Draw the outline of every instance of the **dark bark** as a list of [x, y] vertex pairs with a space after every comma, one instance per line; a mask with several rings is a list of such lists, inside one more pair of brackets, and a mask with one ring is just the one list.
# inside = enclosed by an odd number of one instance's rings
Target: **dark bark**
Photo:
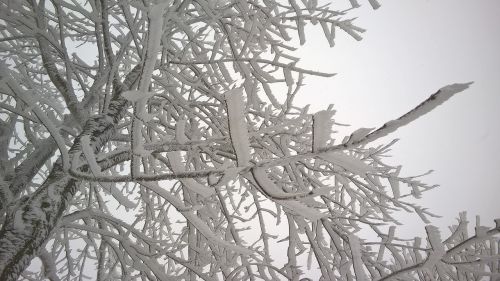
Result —
[[[70, 176], [68, 172], [63, 169], [62, 160], [59, 158], [54, 165], [48, 177], [39, 189], [30, 196], [26, 196], [18, 200], [17, 204], [8, 206], [5, 223], [0, 231], [0, 281], [16, 280], [50, 238], [60, 219], [69, 206], [76, 192], [80, 182]], [[114, 134], [118, 123], [126, 111], [128, 101], [116, 94], [110, 104], [106, 114], [94, 116], [88, 119], [81, 134], [77, 137], [69, 152], [70, 157], [77, 157], [81, 154], [80, 139], [84, 136], [90, 136], [92, 149], [97, 152]], [[129, 89], [140, 75], [141, 69], [138, 65], [127, 76], [124, 83], [115, 93], [120, 93], [125, 89]]]

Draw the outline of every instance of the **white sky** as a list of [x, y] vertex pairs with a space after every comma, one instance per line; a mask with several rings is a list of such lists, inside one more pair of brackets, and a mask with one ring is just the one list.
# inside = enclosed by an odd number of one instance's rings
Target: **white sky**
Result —
[[[471, 89], [459, 94], [427, 115], [386, 138], [386, 143], [395, 137], [401, 140], [393, 147], [392, 158], [387, 162], [403, 165], [402, 175], [418, 175], [430, 169], [436, 170], [433, 174], [422, 179], [429, 184], [441, 184], [439, 188], [426, 193], [419, 204], [444, 217], [433, 220], [433, 224], [443, 227], [454, 223], [459, 211], [467, 210], [472, 224], [476, 215], [481, 215], [483, 225], [493, 226], [493, 218], [500, 218], [500, 185], [497, 179], [500, 172], [500, 97], [500, 0], [441, 0], [437, 1], [383, 0], [381, 8], [376, 11], [371, 10], [368, 4], [349, 15], [359, 18], [354, 22], [367, 30], [362, 41], [358, 42], [338, 32], [336, 46], [330, 50], [319, 25], [307, 30], [308, 41], [303, 49], [296, 54], [303, 58], [300, 64], [316, 70], [339, 73], [332, 79], [309, 77], [304, 83], [308, 84], [299, 94], [297, 101], [303, 104], [310, 103], [313, 110], [324, 109], [330, 103], [335, 104], [337, 122], [352, 124], [346, 133], [358, 127], [378, 127], [386, 121], [397, 118], [445, 85], [460, 82], [474, 81]], [[406, 225], [399, 233], [410, 237], [423, 234], [423, 225], [416, 215], [403, 218]]]

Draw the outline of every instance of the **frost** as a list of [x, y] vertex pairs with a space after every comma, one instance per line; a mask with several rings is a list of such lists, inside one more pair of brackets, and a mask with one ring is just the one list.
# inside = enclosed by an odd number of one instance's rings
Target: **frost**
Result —
[[314, 114], [313, 119], [313, 152], [317, 152], [320, 149], [326, 147], [327, 144], [331, 137], [333, 122], [334, 124], [332, 117], [335, 112], [333, 111], [324, 110], [318, 112]]
[[277, 200], [276, 201], [276, 202], [288, 209], [290, 212], [296, 215], [305, 217], [312, 221], [317, 221], [317, 220], [327, 216], [327, 215], [320, 212], [313, 208], [309, 207], [302, 203], [297, 201]]
[[120, 205], [124, 206], [126, 208], [132, 209], [136, 207], [139, 203], [135, 203], [128, 199], [128, 197], [123, 194], [123, 192], [118, 189], [115, 185], [107, 183], [101, 183], [101, 186], [111, 195], [118, 201]]
[[265, 194], [274, 199], [285, 199], [302, 197], [307, 195], [309, 193], [286, 193], [281, 190], [277, 185], [270, 180], [264, 168], [256, 168], [258, 167], [252, 169], [252, 174], [258, 186], [262, 189]]
[[369, 134], [361, 138], [358, 137], [353, 140], [349, 140], [349, 143], [357, 142], [358, 144], [367, 143], [385, 136], [395, 131], [399, 128], [406, 125], [436, 108], [454, 95], [467, 89], [468, 89], [472, 82], [461, 84], [459, 83], [453, 84], [443, 87], [423, 102], [402, 116], [395, 120], [388, 121], [381, 127]]
[[243, 92], [242, 88], [236, 88], [226, 92], [225, 95], [228, 115], [229, 131], [232, 145], [235, 151], [239, 167], [248, 166], [251, 158], [250, 153], [251, 150], [247, 126], [245, 120], [245, 104], [243, 98]]
[[432, 248], [432, 250], [429, 256], [424, 264], [424, 268], [426, 268], [429, 270], [434, 266], [438, 265], [437, 264], [442, 258], [446, 252], [443, 244], [441, 239], [439, 229], [436, 227], [431, 225], [427, 225], [425, 228], [428, 236], [428, 240], [430, 245]]
[[182, 119], [178, 121], [175, 126], [175, 133], [176, 141], [181, 144], [184, 144], [189, 141], [185, 134], [185, 129], [186, 123], [187, 123], [185, 119]]
[[354, 235], [349, 235], [349, 244], [351, 251], [352, 258], [354, 271], [356, 276], [356, 280], [368, 281], [369, 280], [363, 267], [363, 262], [361, 258], [362, 256], [361, 247], [360, 243], [359, 238]]
[[381, 6], [378, 2], [377, 0], [368, 0], [373, 9], [377, 9]]
[[189, 211], [185, 212], [182, 213], [189, 221], [191, 223], [202, 233], [205, 238], [211, 242], [233, 251], [237, 253], [248, 255], [253, 254], [253, 251], [244, 247], [236, 245], [221, 239], [210, 230], [210, 228], [193, 213]]
[[[313, 114], [293, 102], [310, 74], [330, 78], [332, 74], [302, 68], [295, 48], [307, 40], [307, 26], [322, 28], [329, 45], [334, 46], [336, 33], [340, 30], [359, 40], [364, 29], [357, 27], [348, 3], [355, 7], [369, 4], [375, 9], [380, 6], [377, 0], [345, 0], [330, 6], [317, 0], [265, 1], [62, 1], [0, 1], [0, 49], [5, 58], [0, 64], [0, 225], [0, 280], [218, 280], [404, 280], [497, 277], [500, 219], [492, 229], [477, 225], [475, 235], [469, 236], [465, 214], [461, 215], [458, 226], [451, 227], [452, 234], [443, 242], [433, 228], [428, 226], [429, 246], [419, 239], [404, 240], [395, 236], [396, 211], [408, 211], [427, 222], [431, 212], [407, 199], [433, 188], [410, 176], [400, 176], [400, 167], [383, 163], [391, 144], [370, 147], [366, 144], [387, 134], [428, 112], [469, 84], [450, 84], [399, 119], [393, 120], [376, 130], [360, 128], [336, 145], [332, 106]], [[360, 242], [358, 230], [382, 240]], [[44, 268], [34, 266], [38, 254]]]
[[90, 144], [90, 137], [87, 135], [83, 135], [80, 139], [83, 153], [92, 172], [95, 176], [100, 176], [101, 174], [101, 169], [98, 164], [93, 150]]
[[25, 224], [23, 216], [23, 212], [22, 210], [18, 210], [15, 212], [13, 224], [14, 225], [14, 229], [19, 232], [23, 232], [25, 228]]
[[[180, 180], [183, 184], [185, 186], [190, 190], [204, 197], [208, 197], [214, 194], [214, 190], [208, 187], [197, 182], [196, 180], [188, 178], [181, 178]], [[168, 152], [168, 157], [172, 170], [176, 174], [181, 174], [186, 171], [182, 164], [182, 160], [180, 152]]]
[[374, 128], [360, 128], [356, 130], [349, 136], [349, 137], [346, 143], [350, 144], [361, 140], [367, 136], [370, 132], [374, 130]]
[[146, 99], [146, 100], [150, 98], [156, 94], [152, 92], [146, 92], [134, 90], [129, 90], [131, 91], [126, 91], [121, 94], [121, 96], [131, 102], [135, 102]]
[[224, 171], [224, 173], [222, 177], [217, 181], [216, 186], [217, 187], [223, 186], [227, 184], [232, 180], [235, 180], [240, 172], [241, 172], [243, 168], [239, 168], [235, 167], [232, 163], [228, 161], [223, 164], [219, 169]]
[[355, 158], [347, 155], [341, 152], [329, 152], [327, 153], [321, 153], [320, 156], [324, 160], [339, 166], [343, 168], [347, 171], [351, 172], [358, 175], [365, 175], [368, 173], [372, 173], [376, 172], [376, 169], [368, 165], [361, 160]]
[[311, 193], [286, 193], [281, 190], [277, 185], [270, 180], [267, 174], [263, 168], [252, 168], [252, 174], [256, 183], [260, 188], [263, 192], [263, 193], [272, 198], [278, 203], [283, 206], [290, 210], [294, 214], [303, 216], [311, 220], [311, 221], [315, 221], [325, 216], [325, 215], [313, 208], [307, 206], [300, 202], [293, 200], [282, 200], [285, 199], [297, 199], [308, 195]]

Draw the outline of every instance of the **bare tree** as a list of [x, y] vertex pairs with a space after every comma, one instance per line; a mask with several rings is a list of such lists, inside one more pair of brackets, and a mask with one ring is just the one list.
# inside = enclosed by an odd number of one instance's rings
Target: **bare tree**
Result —
[[[443, 240], [435, 227], [427, 226], [427, 239], [404, 240], [395, 236], [393, 212], [403, 210], [417, 213], [426, 223], [431, 213], [409, 200], [432, 188], [413, 177], [401, 177], [400, 170], [381, 161], [391, 144], [369, 147], [370, 143], [423, 115], [469, 85], [459, 84], [445, 86], [407, 114], [374, 130], [361, 128], [342, 140], [332, 132], [334, 109], [330, 108], [314, 114], [292, 103], [306, 75], [333, 76], [302, 68], [293, 53], [296, 37], [301, 45], [306, 41], [305, 25], [321, 25], [328, 43], [333, 47], [335, 34], [341, 30], [359, 41], [362, 30], [348, 18], [348, 11], [359, 6], [356, 0], [349, 0], [347, 8], [334, 9], [315, 0], [262, 1], [186, 0], [158, 1], [50, 0], [1, 1], [0, 8], [0, 153], [0, 280], [199, 280], [301, 280], [313, 271], [320, 272], [322, 280], [478, 280], [483, 277], [499, 278], [499, 243], [500, 219], [492, 229], [476, 224], [475, 234], [469, 235], [465, 214], [461, 214], [449, 237]], [[381, 240], [367, 241], [357, 234], [361, 228], [372, 231]], [[379, 5], [376, 0], [367, 1], [376, 9]]]

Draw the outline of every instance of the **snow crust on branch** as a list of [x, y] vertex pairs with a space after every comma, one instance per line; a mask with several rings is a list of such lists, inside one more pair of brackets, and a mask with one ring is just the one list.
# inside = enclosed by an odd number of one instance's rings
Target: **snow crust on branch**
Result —
[[312, 147], [313, 152], [317, 152], [318, 150], [327, 146], [327, 144], [331, 137], [333, 123], [334, 123], [333, 119], [334, 111], [326, 110], [321, 111], [317, 112], [313, 115], [313, 149]]
[[397, 129], [406, 125], [420, 117], [428, 113], [446, 101], [454, 95], [467, 89], [473, 82], [467, 83], [457, 83], [445, 86], [432, 95], [413, 109], [408, 112], [397, 119], [386, 122], [383, 126], [361, 138], [357, 138], [349, 143], [354, 143], [357, 145], [366, 144], [396, 131]]
[[[497, 278], [500, 219], [492, 229], [476, 224], [476, 234], [469, 237], [465, 213], [444, 242], [429, 226], [427, 246], [418, 238], [409, 241], [397, 237], [393, 212], [400, 210], [416, 213], [426, 223], [431, 212], [408, 200], [432, 188], [415, 177], [402, 177], [400, 169], [382, 162], [393, 143], [372, 147], [366, 145], [427, 113], [469, 84], [455, 84], [444, 87], [412, 111], [374, 131], [369, 128], [357, 129], [340, 144], [335, 144], [333, 108], [314, 113], [293, 104], [307, 74], [331, 78], [333, 74], [301, 68], [292, 34], [303, 44], [307, 38], [306, 26], [320, 24], [331, 47], [339, 30], [360, 41], [363, 30], [349, 17], [350, 9], [337, 11], [315, 0], [287, 1], [100, 1], [0, 1], [1, 40], [0, 47], [10, 65], [0, 68], [0, 204], [0, 280], [80, 279], [85, 280], [200, 280], [305, 280], [312, 271], [319, 272], [325, 280], [421, 280], [488, 275]], [[360, 228], [380, 237], [380, 243], [358, 239]], [[26, 267], [39, 252], [46, 270]], [[361, 0], [343, 0], [354, 8], [363, 4]], [[275, 257], [286, 252], [286, 262], [280, 264]], [[377, 9], [377, 0], [362, 0]]]
[[308, 192], [296, 193], [288, 193], [284, 192], [274, 183], [270, 180], [264, 168], [253, 168], [251, 171], [256, 184], [262, 192], [274, 200], [274, 201], [287, 208], [288, 210], [296, 215], [304, 216], [312, 221], [315, 221], [321, 218], [326, 216], [326, 215], [296, 200], [297, 199], [305, 197], [313, 193]]
[[[178, 180], [180, 180], [184, 186], [185, 186], [190, 190], [204, 197], [208, 197], [214, 194], [214, 190], [197, 182], [196, 180], [189, 178], [182, 178]], [[176, 151], [174, 152], [169, 152], [167, 153], [170, 165], [174, 174], [177, 174], [185, 172], [185, 169], [182, 164], [182, 160], [180, 152]]]
[[428, 240], [432, 250], [429, 255], [423, 266], [424, 269], [431, 270], [435, 266], [436, 266], [446, 253], [446, 251], [442, 242], [440, 232], [438, 228], [432, 225], [426, 225], [425, 228], [428, 236]]
[[352, 156], [347, 155], [342, 152], [330, 152], [326, 153], [320, 153], [319, 157], [331, 163], [333, 163], [343, 168], [347, 171], [359, 175], [365, 175], [368, 173], [375, 173], [377, 170], [373, 167], [363, 162], [363, 161]]
[[249, 255], [253, 254], [253, 251], [247, 248], [233, 244], [227, 241], [223, 240], [219, 237], [209, 228], [205, 222], [200, 219], [194, 211], [186, 206], [175, 196], [166, 191], [157, 184], [159, 183], [147, 182], [141, 182], [140, 184], [146, 187], [156, 193], [160, 195], [170, 203], [191, 223], [198, 229], [209, 242], [223, 247], [238, 253]]
[[144, 92], [136, 90], [128, 90], [130, 91], [125, 91], [120, 95], [124, 98], [131, 102], [137, 102], [146, 99], [146, 100], [155, 95], [155, 93], [153, 92]]
[[369, 279], [363, 267], [364, 262], [362, 260], [361, 244], [358, 237], [354, 235], [350, 234], [348, 239], [351, 252], [353, 265], [356, 278], [356, 280], [361, 281], [368, 281]]
[[243, 88], [235, 88], [225, 93], [230, 138], [237, 158], [238, 167], [244, 167], [249, 165], [251, 157], [249, 152], [251, 151], [249, 138], [247, 125], [245, 121], [245, 103], [243, 97]]

